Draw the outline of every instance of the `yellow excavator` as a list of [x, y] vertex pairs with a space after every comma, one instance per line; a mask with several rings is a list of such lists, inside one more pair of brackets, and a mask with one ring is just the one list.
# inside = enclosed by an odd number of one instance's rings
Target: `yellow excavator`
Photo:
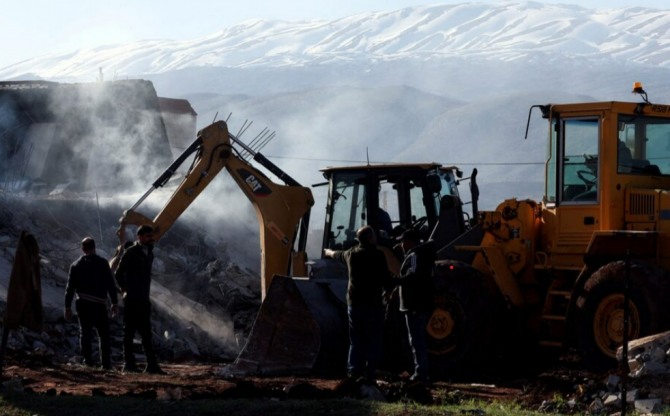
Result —
[[[225, 168], [256, 209], [260, 231], [262, 304], [245, 346], [227, 372], [232, 375], [255, 374], [338, 374], [345, 370], [348, 345], [346, 306], [347, 271], [343, 264], [327, 259], [306, 260], [306, 240], [311, 207], [315, 204], [312, 193], [261, 154], [252, 149], [229, 132], [225, 122], [218, 121], [199, 131], [196, 139], [152, 185], [150, 189], [122, 216], [118, 232], [120, 244], [111, 266], [118, 261], [125, 238], [125, 226], [148, 224], [154, 226], [156, 241], [161, 238], [218, 173]], [[425, 239], [432, 238], [445, 247], [456, 236], [469, 233], [471, 219], [476, 216], [476, 169], [470, 178], [473, 191], [473, 216], [465, 215], [458, 191], [459, 180], [463, 180], [460, 170], [435, 163], [367, 165], [322, 169], [325, 182], [316, 186], [329, 186], [323, 242], [320, 248], [345, 249], [356, 244], [355, 231], [368, 223], [378, 231], [380, 246], [387, 256], [389, 270], [398, 272], [399, 259], [392, 251], [396, 236], [409, 227], [419, 230]], [[154, 189], [161, 188], [192, 154], [194, 159], [184, 178], [162, 210], [152, 220], [136, 210]], [[248, 156], [285, 183], [276, 184], [248, 161]], [[441, 337], [440, 322], [436, 322], [429, 335]], [[398, 348], [397, 353], [409, 358], [406, 349]], [[445, 257], [454, 252], [446, 250], [441, 255]], [[398, 362], [400, 358], [391, 357], [387, 361]], [[406, 337], [403, 329], [397, 340]]]

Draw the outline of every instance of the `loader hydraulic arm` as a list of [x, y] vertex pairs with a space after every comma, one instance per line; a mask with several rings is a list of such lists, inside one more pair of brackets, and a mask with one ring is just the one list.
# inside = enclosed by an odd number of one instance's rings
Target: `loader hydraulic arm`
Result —
[[[225, 122], [218, 121], [199, 131], [196, 139], [152, 185], [150, 189], [122, 216], [118, 232], [121, 248], [125, 239], [125, 226], [146, 224], [153, 225], [155, 241], [159, 240], [223, 168], [227, 170], [255, 208], [260, 230], [262, 295], [263, 299], [274, 274], [291, 275], [306, 275], [305, 250], [310, 210], [314, 202], [310, 189], [302, 186], [261, 154], [252, 150], [229, 132]], [[156, 188], [163, 186], [182, 163], [195, 152], [195, 160], [181, 183], [163, 208], [152, 220], [135, 210]], [[240, 152], [233, 144], [239, 146], [255, 160], [282, 180], [285, 185], [275, 183], [240, 156]]]

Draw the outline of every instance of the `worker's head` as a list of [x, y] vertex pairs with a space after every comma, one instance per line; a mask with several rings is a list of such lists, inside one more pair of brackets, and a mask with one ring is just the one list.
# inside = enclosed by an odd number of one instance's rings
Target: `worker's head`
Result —
[[399, 238], [400, 242], [404, 252], [408, 252], [411, 249], [416, 246], [420, 243], [420, 234], [417, 230], [413, 229], [407, 229]]
[[376, 235], [374, 230], [371, 226], [367, 225], [362, 227], [357, 230], [356, 237], [361, 244], [373, 244], [373, 245], [377, 243]]
[[96, 248], [94, 239], [90, 237], [86, 237], [82, 240], [81, 244], [81, 248], [82, 250], [85, 254], [91, 254], [95, 252], [95, 248]]
[[140, 244], [145, 246], [149, 246], [153, 245], [154, 241], [154, 228], [149, 225], [143, 225], [138, 228], [137, 233], [138, 240]]

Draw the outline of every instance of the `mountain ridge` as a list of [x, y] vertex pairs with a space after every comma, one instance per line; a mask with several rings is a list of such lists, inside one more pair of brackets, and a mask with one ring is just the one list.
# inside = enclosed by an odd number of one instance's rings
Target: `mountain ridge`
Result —
[[473, 57], [505, 61], [526, 60], [549, 55], [578, 59], [623, 61], [666, 68], [670, 68], [670, 15], [669, 11], [637, 7], [601, 10], [588, 9], [577, 5], [550, 5], [529, 1], [493, 5], [478, 3], [418, 6], [391, 11], [363, 13], [329, 21], [321, 20], [291, 22], [276, 20], [248, 20], [201, 38], [189, 40], [145, 40], [119, 45], [110, 45], [29, 59], [0, 69], [0, 78], [11, 79], [27, 76], [65, 80], [81, 80], [97, 75], [100, 68], [115, 78], [159, 74], [192, 67], [223, 67], [232, 68], [301, 66], [366, 61], [370, 62], [404, 60], [428, 63], [453, 58]]

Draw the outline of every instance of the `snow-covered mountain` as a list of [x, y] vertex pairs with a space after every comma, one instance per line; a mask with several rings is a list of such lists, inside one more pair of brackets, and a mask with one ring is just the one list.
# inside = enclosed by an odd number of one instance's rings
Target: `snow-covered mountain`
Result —
[[670, 10], [654, 10], [640, 7], [596, 10], [574, 5], [547, 5], [535, 2], [488, 4], [466, 3], [415, 7], [392, 11], [361, 14], [332, 21], [247, 21], [198, 40], [152, 40], [120, 45], [110, 45], [59, 55], [36, 57], [0, 69], [0, 80], [41, 78], [56, 81], [95, 81], [102, 74], [105, 80], [140, 78], [151, 80], [160, 96], [188, 98], [199, 116], [199, 128], [232, 112], [231, 127], [235, 131], [246, 118], [277, 132], [277, 138], [262, 151], [304, 184], [320, 183], [319, 167], [367, 161], [439, 162], [479, 168], [483, 208], [491, 208], [504, 197], [541, 197], [546, 126], [539, 119], [531, 124], [531, 137], [523, 140], [529, 105], [555, 102], [594, 100], [630, 100], [633, 81], [643, 81], [652, 101], [670, 101]]
[[605, 10], [594, 10], [575, 5], [548, 5], [535, 2], [521, 2], [498, 5], [471, 3], [425, 6], [385, 12], [361, 14], [332, 21], [310, 21], [296, 22], [252, 20], [235, 25], [201, 39], [180, 41], [168, 40], [148, 40], [129, 44], [104, 46], [62, 55], [38, 57], [0, 69], [0, 77], [7, 79], [31, 74], [47, 78], [91, 79], [101, 67], [110, 76], [131, 77], [163, 73], [195, 67], [259, 68], [401, 60], [409, 59], [415, 62], [433, 62], [452, 58], [477, 57], [493, 60], [530, 62], [536, 59], [551, 60], [586, 58], [593, 60], [614, 60], [670, 68], [670, 13], [666, 10], [645, 9], [640, 7]]

